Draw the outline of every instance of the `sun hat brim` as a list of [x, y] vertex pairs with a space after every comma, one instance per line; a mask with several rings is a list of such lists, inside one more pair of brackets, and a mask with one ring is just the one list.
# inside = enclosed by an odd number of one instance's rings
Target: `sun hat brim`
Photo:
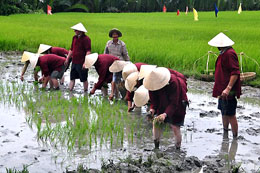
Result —
[[109, 36], [111, 39], [113, 34], [115, 31], [118, 35], [118, 37], [122, 37], [122, 34], [120, 30], [119, 32], [119, 30], [115, 28], [109, 31]]

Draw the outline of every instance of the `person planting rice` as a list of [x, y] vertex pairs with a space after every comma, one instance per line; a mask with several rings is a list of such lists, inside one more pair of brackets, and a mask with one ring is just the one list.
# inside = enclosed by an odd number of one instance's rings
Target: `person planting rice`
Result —
[[[119, 40], [119, 37], [122, 37], [122, 33], [117, 29], [115, 28], [109, 31], [109, 37], [114, 39], [108, 41], [106, 44], [104, 52], [104, 54], [110, 54], [117, 57], [121, 60], [127, 61], [131, 60], [129, 58], [128, 51], [127, 51], [125, 43], [123, 41]], [[115, 94], [116, 98], [120, 97], [119, 96], [119, 91], [118, 86], [121, 81], [122, 75], [122, 73], [120, 72], [115, 72], [114, 74], [113, 72], [113, 77], [111, 85], [112, 86], [111, 93], [109, 97], [110, 100], [113, 100]]]
[[185, 91], [187, 88], [186, 83], [175, 75], [170, 73], [168, 69], [163, 67], [159, 67], [152, 70], [144, 79], [143, 84], [145, 88], [149, 90], [149, 96], [151, 104], [150, 113], [155, 116], [153, 123], [153, 136], [155, 147], [155, 149], [159, 149], [159, 145], [160, 139], [162, 132], [160, 124], [169, 123], [175, 137], [176, 142], [175, 143], [176, 148], [178, 149], [180, 148], [182, 139], [181, 134], [180, 127], [183, 126], [186, 112], [186, 107], [188, 104], [188, 99]]
[[[25, 58], [29, 59], [30, 63], [32, 66], [32, 68], [37, 69], [38, 65], [43, 75], [44, 75], [43, 80], [42, 88], [46, 88], [47, 85], [50, 80], [51, 82], [50, 81], [51, 86], [52, 84], [54, 85], [49, 87], [54, 89], [57, 90], [59, 89], [59, 84], [57, 79], [61, 79], [63, 75], [66, 68], [64, 64], [65, 60], [65, 58], [54, 54], [49, 54], [41, 56], [39, 55], [41, 54], [36, 54], [28, 52], [25, 51], [23, 54], [24, 60]], [[39, 70], [35, 70], [35, 75], [36, 77]]]
[[[135, 104], [133, 104], [134, 91], [138, 88], [143, 84], [143, 77], [140, 77], [140, 80], [138, 80], [139, 76], [139, 73], [142, 67], [148, 67], [142, 69], [147, 69], [146, 71], [148, 71], [148, 69], [151, 69], [155, 68], [157, 66], [152, 65], [148, 65], [144, 63], [136, 63], [134, 64], [129, 64], [124, 67], [122, 74], [123, 78], [125, 81], [125, 86], [127, 90], [126, 99], [128, 103], [128, 112], [132, 112], [135, 107]], [[133, 74], [137, 74], [137, 78], [135, 77], [136, 75], [131, 75]], [[142, 70], [141, 74], [143, 74], [144, 70]], [[130, 76], [132, 77], [129, 77]]]
[[[69, 51], [63, 48], [57, 47], [53, 47], [48, 45], [42, 44], [41, 43], [38, 49], [38, 52], [36, 53], [41, 54], [53, 54], [63, 57], [67, 58], [67, 56], [69, 52]], [[65, 71], [68, 69], [72, 60], [73, 59], [70, 59]], [[60, 82], [60, 84], [64, 84], [64, 76], [63, 76]]]
[[105, 97], [107, 95], [108, 83], [111, 83], [113, 74], [109, 71], [109, 67], [116, 61], [120, 59], [116, 57], [111, 55], [106, 54], [102, 54], [92, 53], [94, 54], [87, 55], [85, 59], [85, 62], [83, 66], [85, 68], [90, 68], [93, 64], [99, 76], [98, 81], [94, 86], [92, 90], [90, 91], [90, 95], [94, 94], [97, 89], [101, 89], [102, 92]]
[[70, 49], [67, 57], [65, 63], [66, 67], [69, 63], [69, 61], [72, 57], [72, 64], [70, 74], [70, 82], [69, 87], [70, 91], [72, 91], [75, 85], [75, 79], [80, 79], [81, 82], [83, 82], [84, 92], [88, 92], [88, 80], [87, 82], [88, 74], [88, 69], [86, 69], [82, 68], [83, 65], [85, 60], [85, 56], [91, 53], [91, 42], [90, 38], [86, 35], [85, 34], [87, 31], [83, 25], [82, 23], [79, 23], [75, 25], [70, 28], [74, 30], [76, 36], [73, 36], [71, 47]]
[[236, 138], [238, 134], [238, 125], [236, 115], [237, 101], [236, 97], [240, 99], [241, 92], [240, 75], [238, 58], [236, 53], [232, 46], [235, 43], [231, 39], [224, 34], [220, 33], [208, 42], [209, 46], [217, 47], [220, 52], [220, 54], [217, 59], [215, 65], [215, 81], [213, 91], [213, 97], [218, 98], [218, 109], [220, 109], [222, 116], [222, 121], [223, 125], [224, 133], [228, 133], [229, 124], [231, 124], [232, 133], [234, 138]]

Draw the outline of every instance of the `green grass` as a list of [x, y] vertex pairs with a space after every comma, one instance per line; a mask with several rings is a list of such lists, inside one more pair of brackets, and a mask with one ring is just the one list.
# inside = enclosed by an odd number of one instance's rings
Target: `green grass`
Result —
[[[225, 12], [220, 12], [218, 18], [214, 17], [214, 12], [199, 12], [199, 21], [194, 22], [192, 12], [187, 15], [183, 13], [179, 16], [174, 13], [57, 13], [51, 16], [43, 14], [23, 14], [7, 16], [0, 16], [0, 50], [36, 51], [40, 43], [50, 44], [48, 45], [63, 47], [69, 49], [74, 32], [69, 28], [80, 21], [84, 24], [92, 41], [92, 52], [103, 53], [106, 42], [109, 40], [108, 33], [110, 29], [115, 27], [120, 29], [123, 34], [122, 40], [126, 43], [130, 57], [133, 62], [142, 62], [169, 67], [190, 75], [194, 73], [193, 68], [194, 62], [211, 50], [217, 53], [217, 49], [209, 46], [208, 41], [220, 32], [223, 32], [231, 38], [235, 43], [234, 48], [238, 53], [244, 52], [250, 57], [256, 59], [259, 64], [260, 62], [259, 58], [260, 54], [259, 49], [260, 32], [258, 32], [260, 25], [259, 19], [260, 17], [260, 12], [256, 11], [244, 11], [239, 16], [236, 11], [229, 11]], [[243, 71], [259, 71], [258, 67], [251, 61], [244, 63]], [[205, 70], [206, 64], [206, 56], [196, 64], [196, 71], [200, 72]], [[209, 68], [214, 70], [214, 60], [213, 58]]]

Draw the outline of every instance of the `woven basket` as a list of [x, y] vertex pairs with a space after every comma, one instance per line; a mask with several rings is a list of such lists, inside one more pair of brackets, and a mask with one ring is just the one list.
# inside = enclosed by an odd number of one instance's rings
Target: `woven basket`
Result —
[[245, 73], [241, 73], [240, 76], [240, 80], [243, 81], [247, 81], [252, 80], [256, 77], [256, 73], [254, 72], [243, 72]]

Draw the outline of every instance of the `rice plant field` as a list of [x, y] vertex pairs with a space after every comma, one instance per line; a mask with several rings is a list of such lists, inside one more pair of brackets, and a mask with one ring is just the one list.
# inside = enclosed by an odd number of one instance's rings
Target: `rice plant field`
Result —
[[[260, 55], [259, 44], [260, 34], [258, 31], [260, 24], [259, 20], [260, 16], [260, 12], [256, 11], [244, 11], [239, 16], [236, 11], [223, 12], [221, 11], [217, 19], [213, 12], [199, 12], [199, 21], [194, 21], [192, 12], [186, 15], [182, 13], [178, 16], [174, 13], [57, 13], [50, 16], [43, 14], [22, 14], [7, 16], [0, 16], [0, 50], [4, 51], [11, 50], [15, 50], [22, 51], [26, 50], [35, 52], [41, 43], [62, 47], [69, 49], [74, 32], [69, 28], [75, 24], [81, 22], [85, 25], [92, 42], [92, 52], [103, 53], [106, 42], [109, 40], [108, 33], [111, 28], [119, 28], [123, 34], [122, 40], [126, 43], [130, 57], [133, 62], [143, 62], [163, 66], [170, 67], [190, 75], [196, 72], [203, 72], [206, 67], [206, 55], [208, 51], [218, 52], [216, 48], [213, 48], [208, 45], [208, 41], [220, 32], [223, 32], [232, 39], [235, 43], [234, 47], [238, 54], [243, 51], [248, 57], [253, 58], [260, 64]], [[255, 71], [259, 72], [258, 66], [251, 60], [245, 58], [243, 64], [243, 71]], [[209, 69], [214, 69], [215, 58], [210, 58]], [[194, 71], [194, 63], [199, 57], [204, 57], [196, 63]]]

